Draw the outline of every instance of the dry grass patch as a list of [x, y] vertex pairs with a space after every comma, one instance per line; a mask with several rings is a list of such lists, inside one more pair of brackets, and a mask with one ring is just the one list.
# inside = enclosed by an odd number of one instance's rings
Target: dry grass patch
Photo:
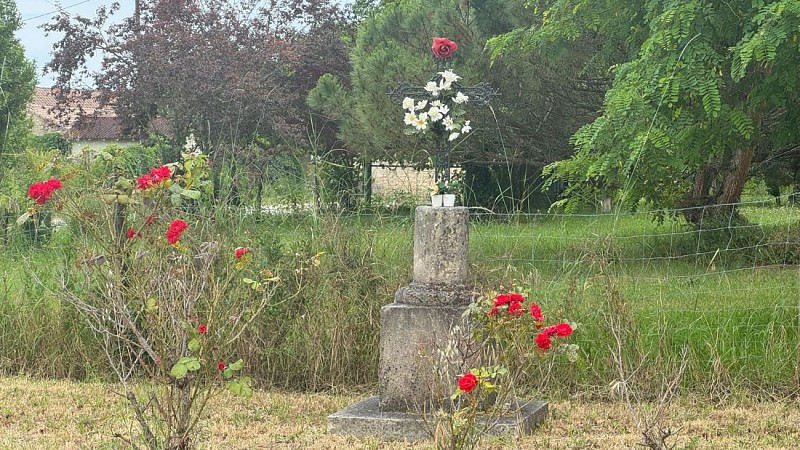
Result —
[[[36, 380], [25, 378], [2, 378], [0, 382], [0, 449], [117, 449], [124, 444], [112, 436], [116, 433], [128, 434], [133, 423], [125, 420], [127, 410], [123, 400], [110, 393], [102, 384]], [[431, 444], [383, 443], [377, 440], [328, 435], [326, 431], [326, 416], [357, 400], [357, 396], [268, 392], [257, 392], [250, 402], [224, 394], [213, 401], [198, 440], [200, 448], [218, 449], [428, 449]], [[683, 398], [677, 401], [668, 414], [673, 430], [680, 429], [676, 448], [695, 449], [728, 449], [755, 448], [767, 450], [800, 448], [800, 405], [795, 401], [764, 403], [744, 401], [717, 407]], [[573, 401], [552, 401], [551, 418], [532, 435], [519, 440], [490, 440], [482, 447], [488, 449], [611, 449], [634, 448], [640, 440], [624, 405], [616, 403]]]

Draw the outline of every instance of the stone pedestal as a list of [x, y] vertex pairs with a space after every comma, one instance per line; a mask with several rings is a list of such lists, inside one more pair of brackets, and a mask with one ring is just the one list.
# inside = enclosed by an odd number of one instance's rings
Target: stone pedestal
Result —
[[[381, 307], [381, 324], [379, 378], [379, 396], [371, 397], [329, 416], [329, 432], [338, 434], [375, 435], [385, 438], [425, 439], [428, 435], [420, 413], [431, 410], [449, 398], [454, 382], [441, 384], [440, 380], [455, 380], [457, 376], [477, 365], [478, 361], [464, 361], [450, 355], [444, 364], [438, 354], [451, 343], [451, 330], [462, 323], [462, 317], [473, 296], [468, 280], [468, 209], [463, 207], [437, 208], [426, 206], [416, 208], [414, 241], [413, 282], [397, 291], [394, 303]], [[539, 402], [521, 403], [513, 417], [502, 418], [495, 427], [495, 433], [514, 432], [518, 434], [526, 433], [547, 416], [547, 405]]]
[[464, 361], [453, 361], [446, 367], [437, 367], [438, 350], [447, 346], [452, 328], [461, 323], [463, 314], [473, 295], [468, 287], [468, 210], [463, 207], [440, 208], [421, 206], [415, 212], [413, 282], [396, 293], [395, 302], [381, 308], [381, 328], [379, 378], [380, 406], [386, 411], [415, 412], [429, 409], [451, 394], [442, 390], [438, 378], [450, 379], [465, 371]]

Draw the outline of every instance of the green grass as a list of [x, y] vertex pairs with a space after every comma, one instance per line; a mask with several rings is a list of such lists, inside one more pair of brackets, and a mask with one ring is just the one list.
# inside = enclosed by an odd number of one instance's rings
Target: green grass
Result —
[[[673, 368], [681, 348], [689, 346], [689, 365], [683, 387], [691, 391], [723, 396], [740, 389], [764, 391], [773, 396], [793, 392], [798, 388], [798, 306], [800, 302], [800, 273], [795, 265], [800, 208], [743, 207], [750, 224], [729, 229], [693, 230], [679, 218], [657, 222], [648, 214], [592, 216], [533, 215], [491, 220], [476, 215], [470, 225], [471, 276], [477, 288], [526, 287], [549, 317], [569, 320], [579, 325], [573, 340], [581, 346], [582, 360], [574, 366], [556, 362], [557, 377], [545, 367], [527, 374], [531, 389], [547, 388], [567, 392], [604, 392], [617, 375], [607, 349], [614, 343], [607, 324], [609, 316], [623, 314], [632, 337], [626, 350], [632, 364], [644, 357], [643, 373], [654, 380]], [[314, 391], [376, 383], [380, 306], [393, 302], [395, 289], [411, 281], [413, 248], [413, 218], [384, 216], [323, 216], [257, 217], [219, 210], [213, 226], [225, 245], [249, 245], [265, 265], [288, 268], [295, 254], [310, 255], [324, 250], [323, 264], [303, 292], [288, 305], [274, 306], [257, 326], [249, 352], [250, 370], [262, 384]], [[0, 292], [0, 372], [79, 378], [108, 376], [97, 345], [81, 318], [33, 282], [28, 265], [51, 287], [77, 257], [69, 248], [73, 233], [67, 228], [57, 231], [50, 242], [34, 247], [17, 238], [2, 250]], [[625, 308], [611, 305], [609, 291], [615, 292]]]

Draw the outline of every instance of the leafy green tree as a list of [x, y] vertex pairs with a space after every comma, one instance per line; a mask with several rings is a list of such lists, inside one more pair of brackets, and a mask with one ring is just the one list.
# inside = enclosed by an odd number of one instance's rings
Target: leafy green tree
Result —
[[598, 37], [598, 61], [608, 66], [614, 77], [613, 86], [606, 94], [601, 116], [574, 133], [575, 156], [547, 167], [553, 178], [567, 182], [565, 206], [573, 207], [589, 199], [615, 194], [622, 208], [636, 208], [642, 199], [657, 207], [708, 207], [687, 210], [684, 214], [690, 222], [699, 223], [711, 214], [730, 214], [748, 178], [758, 171], [758, 163], [792, 157], [798, 152], [798, 84], [800, 4], [796, 1], [735, 0], [723, 2], [703, 0], [660, 1], [646, 0], [555, 0], [539, 2], [534, 11], [541, 25], [523, 33], [522, 41], [535, 53], [568, 43]]
[[4, 156], [10, 153], [18, 153], [24, 150], [25, 138], [29, 134], [31, 125], [26, 116], [26, 106], [32, 98], [35, 85], [35, 70], [33, 64], [24, 57], [24, 50], [15, 34], [21, 28], [21, 21], [14, 0], [0, 0], [0, 161], [4, 160]]

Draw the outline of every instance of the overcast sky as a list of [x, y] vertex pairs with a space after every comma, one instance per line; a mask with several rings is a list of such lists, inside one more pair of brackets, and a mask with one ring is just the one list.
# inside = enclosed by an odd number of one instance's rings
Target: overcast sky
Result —
[[[23, 21], [23, 26], [17, 35], [25, 49], [27, 57], [34, 62], [37, 68], [38, 86], [51, 86], [54, 82], [53, 74], [42, 75], [42, 68], [50, 59], [53, 43], [58, 40], [60, 36], [51, 35], [46, 37], [40, 26], [50, 21], [62, 9], [67, 13], [93, 17], [97, 8], [104, 5], [109, 6], [114, 2], [110, 0], [16, 0], [18, 10]], [[134, 0], [118, 0], [122, 9], [114, 15], [119, 18], [130, 16], [134, 9]], [[93, 67], [99, 67], [99, 62], [95, 61]]]

